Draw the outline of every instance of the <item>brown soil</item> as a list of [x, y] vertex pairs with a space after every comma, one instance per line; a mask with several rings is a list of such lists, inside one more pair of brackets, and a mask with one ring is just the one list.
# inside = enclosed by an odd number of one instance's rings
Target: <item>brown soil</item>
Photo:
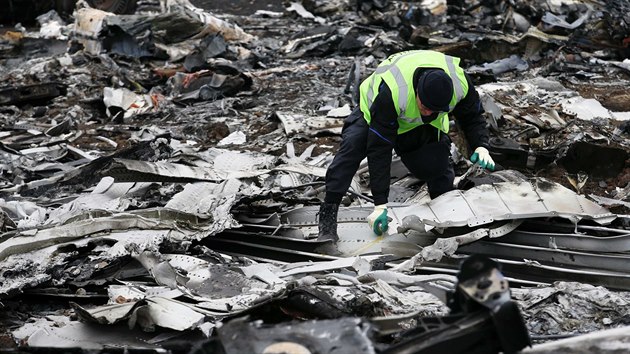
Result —
[[293, 142], [295, 149], [296, 156], [305, 151], [307, 148], [314, 144], [316, 145], [313, 151], [313, 156], [317, 156], [325, 152], [331, 152], [334, 154], [338, 151], [339, 145], [341, 141], [341, 137], [331, 136], [323, 136], [310, 139], [308, 141], [302, 140], [294, 140]]
[[[577, 85], [573, 84], [565, 84], [566, 86], [579, 92], [582, 97], [589, 98], [593, 98], [598, 100], [606, 108], [616, 112], [623, 112], [630, 111], [630, 94], [628, 91], [628, 87], [621, 84], [603, 87], [601, 86], [591, 85], [587, 83]], [[614, 83], [615, 79], [608, 81]]]
[[225, 123], [221, 122], [212, 123], [207, 125], [204, 129], [207, 135], [208, 140], [211, 142], [217, 142], [226, 137], [230, 134], [229, 128]]

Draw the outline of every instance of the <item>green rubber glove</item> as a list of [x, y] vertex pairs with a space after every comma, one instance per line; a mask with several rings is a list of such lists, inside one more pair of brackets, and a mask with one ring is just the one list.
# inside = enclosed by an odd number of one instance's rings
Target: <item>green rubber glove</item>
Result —
[[482, 168], [486, 168], [491, 171], [494, 171], [495, 164], [489, 152], [486, 148], [482, 147], [477, 147], [469, 160], [474, 163], [477, 161]]
[[388, 230], [388, 225], [387, 208], [385, 203], [381, 205], [375, 206], [374, 210], [367, 218], [368, 223], [370, 227], [376, 235], [380, 236]]

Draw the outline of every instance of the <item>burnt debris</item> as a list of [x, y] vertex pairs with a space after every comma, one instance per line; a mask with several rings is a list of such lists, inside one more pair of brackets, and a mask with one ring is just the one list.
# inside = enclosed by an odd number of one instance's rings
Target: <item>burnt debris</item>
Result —
[[[233, 1], [178, 0], [172, 1], [88, 1], [36, 2], [10, 1], [8, 11], [0, 11], [0, 292], [0, 352], [282, 353], [514, 353], [529, 347], [528, 352], [543, 353], [594, 347], [610, 339], [627, 351], [627, 310], [630, 299], [630, 188], [629, 9], [625, 1], [535, 0], [495, 1]], [[344, 120], [358, 103], [358, 85], [382, 60], [394, 52], [426, 48], [459, 57], [479, 92], [491, 136], [489, 150], [498, 167], [496, 172], [483, 171], [467, 159], [469, 147], [452, 123], [451, 157], [455, 166], [457, 189], [431, 200], [425, 185], [410, 174], [397, 155], [392, 163], [388, 234], [377, 238], [364, 221], [373, 206], [366, 160], [361, 165], [337, 215], [339, 241], [318, 240], [318, 206], [324, 198], [326, 170], [338, 148]]]

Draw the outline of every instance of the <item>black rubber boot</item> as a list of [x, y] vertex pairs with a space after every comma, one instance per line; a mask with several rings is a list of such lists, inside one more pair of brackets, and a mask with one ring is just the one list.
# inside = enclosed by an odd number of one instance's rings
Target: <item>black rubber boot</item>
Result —
[[318, 236], [318, 240], [322, 241], [325, 240], [331, 240], [336, 243], [339, 239], [337, 232], [337, 216], [338, 212], [339, 204], [327, 203], [325, 202], [320, 205], [318, 216], [318, 227], [319, 231]]

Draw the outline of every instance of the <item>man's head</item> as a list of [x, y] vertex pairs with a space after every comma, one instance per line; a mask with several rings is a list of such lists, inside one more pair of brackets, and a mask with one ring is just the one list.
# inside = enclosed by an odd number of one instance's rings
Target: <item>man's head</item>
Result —
[[449, 109], [449, 104], [453, 95], [453, 86], [451, 78], [442, 70], [438, 69], [429, 69], [422, 73], [418, 79], [415, 86], [418, 106], [423, 116], [429, 116], [438, 112], [447, 112]]

